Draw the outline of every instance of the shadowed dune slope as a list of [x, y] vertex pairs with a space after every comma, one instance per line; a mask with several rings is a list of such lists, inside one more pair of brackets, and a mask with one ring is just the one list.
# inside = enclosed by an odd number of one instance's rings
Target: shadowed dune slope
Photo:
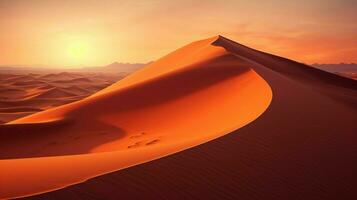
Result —
[[77, 199], [218, 199], [357, 199], [357, 193], [355, 187], [357, 183], [357, 147], [357, 134], [356, 81], [330, 74], [290, 60], [254, 50], [236, 43], [220, 36], [213, 44], [223, 47], [233, 54], [244, 60], [261, 76], [269, 83], [273, 92], [273, 99], [268, 109], [256, 120], [244, 127], [232, 133], [191, 149], [147, 163], [95, 178], [67, 188], [34, 197], [34, 199], [68, 198]]
[[249, 62], [230, 53], [220, 46], [212, 45], [221, 38], [215, 37], [193, 43], [181, 48], [97, 93], [82, 100], [25, 117], [0, 126], [0, 173], [1, 186], [0, 197], [7, 198], [33, 195], [58, 189], [82, 182], [93, 177], [156, 159], [202, 144], [231, 132], [253, 121], [267, 109], [272, 99], [271, 87], [253, 70]]

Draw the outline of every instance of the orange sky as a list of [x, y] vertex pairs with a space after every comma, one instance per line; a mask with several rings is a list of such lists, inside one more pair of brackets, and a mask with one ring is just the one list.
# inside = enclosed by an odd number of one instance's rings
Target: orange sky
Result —
[[306, 0], [296, 1], [272, 0], [268, 1], [256, 0], [245, 1], [241, 0], [208, 0], [204, 1], [182, 0], [175, 1], [157, 0], [116, 1], [112, 0], [97, 1], [93, 0], [62, 1], [47, 0], [0, 0], [0, 65], [14, 64], [64, 66], [95, 65], [104, 65], [115, 61], [124, 62], [147, 62], [158, 58], [192, 41], [220, 34], [246, 45], [306, 63], [312, 63], [317, 62], [324, 63], [357, 62], [357, 0]]

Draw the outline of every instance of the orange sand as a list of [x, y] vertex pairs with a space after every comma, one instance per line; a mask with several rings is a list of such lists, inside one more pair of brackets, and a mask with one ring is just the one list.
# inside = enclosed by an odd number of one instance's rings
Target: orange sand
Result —
[[[258, 118], [247, 125], [231, 133], [190, 149], [150, 162], [100, 176], [81, 183], [58, 190], [34, 196], [29, 199], [163, 199], [177, 200], [188, 199], [267, 199], [271, 200], [282, 199], [357, 199], [357, 193], [353, 186], [357, 185], [356, 161], [357, 127], [357, 81], [319, 70], [291, 60], [252, 49], [223, 37], [219, 38], [211, 44], [224, 48], [246, 62], [239, 62], [245, 66], [249, 66], [269, 84], [274, 96], [267, 110]], [[177, 57], [176, 61], [184, 60], [188, 53]], [[26, 130], [26, 126], [22, 126], [19, 131]], [[49, 122], [47, 127], [54, 127]], [[158, 140], [150, 143], [159, 144]], [[138, 138], [141, 134], [132, 136]]]
[[117, 73], [110, 74], [87, 72], [88, 73], [80, 72], [63, 72], [54, 74], [44, 70], [37, 73], [30, 73], [25, 70], [20, 69], [15, 72], [4, 72], [0, 70], [0, 125], [40, 111], [66, 104], [82, 99], [104, 88], [120, 79], [123, 76]]
[[25, 117], [4, 125], [0, 126], [0, 198], [11, 198], [32, 195], [58, 189], [73, 184], [84, 181], [90, 178], [162, 157], [206, 142], [226, 134], [245, 125], [254, 120], [266, 110], [272, 98], [272, 93], [268, 84], [254, 71], [250, 67], [248, 62], [231, 54], [223, 48], [211, 44], [219, 38], [216, 37], [196, 42], [182, 48], [168, 55], [96, 94], [80, 101]]

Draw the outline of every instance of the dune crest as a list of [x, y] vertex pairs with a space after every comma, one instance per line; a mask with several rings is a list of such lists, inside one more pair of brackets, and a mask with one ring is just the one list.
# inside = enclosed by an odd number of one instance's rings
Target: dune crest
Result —
[[0, 198], [9, 198], [33, 195], [57, 189], [81, 182], [93, 177], [159, 158], [207, 142], [237, 129], [253, 121], [267, 109], [272, 99], [272, 92], [269, 85], [251, 68], [249, 62], [232, 54], [224, 48], [212, 44], [223, 39], [218, 36], [213, 38], [195, 42], [179, 49], [97, 93], [82, 100], [25, 117], [0, 126], [0, 175], [1, 185]]

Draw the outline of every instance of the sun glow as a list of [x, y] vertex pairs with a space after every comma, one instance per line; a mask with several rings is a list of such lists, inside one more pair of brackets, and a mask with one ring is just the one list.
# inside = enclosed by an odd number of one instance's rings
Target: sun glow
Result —
[[[118, 60], [119, 55], [126, 55], [121, 50], [119, 45], [115, 45], [111, 42], [106, 40], [103, 33], [93, 31], [89, 32], [82, 32], [76, 31], [70, 30], [72, 31], [63, 31], [60, 33], [54, 34], [51, 38], [47, 38], [47, 44], [49, 44], [49, 48], [43, 48], [47, 51], [46, 54], [48, 59], [49, 57], [50, 63], [56, 64], [57, 66], [69, 68], [97, 66], [101, 66]], [[112, 51], [108, 51], [109, 48]]]
[[86, 63], [91, 56], [91, 48], [88, 42], [80, 40], [75, 41], [71, 42], [65, 48], [66, 59], [68, 59], [68, 61], [67, 62], [75, 64], [81, 64]]
[[85, 58], [87, 56], [88, 52], [88, 44], [85, 43], [80, 41], [77, 41], [77, 42], [70, 44], [67, 51], [68, 55], [70, 58], [75, 59], [81, 60]]
[[[357, 26], [355, 26], [357, 1], [349, 0], [347, 4], [337, 0], [317, 0], [313, 1], [303, 0], [301, 4], [294, 1], [273, 0], [274, 3], [256, 0], [246, 1], [228, 0], [223, 4], [217, 0], [211, 0], [203, 6], [197, 1], [192, 0], [182, 1], [175, 0], [171, 1], [158, 0], [150, 1], [141, 0], [137, 1], [95, 1], [81, 0], [64, 2], [59, 0], [45, 1], [32, 0], [22, 1], [0, 1], [0, 25], [1, 29], [0, 40], [0, 65], [15, 65], [19, 64], [30, 65], [62, 66], [69, 67], [74, 65], [89, 66], [95, 65], [100, 66], [116, 61], [125, 62], [137, 62], [146, 63], [154, 60], [186, 43], [220, 34], [253, 48], [290, 58], [305, 63], [322, 63], [357, 62], [357, 42], [356, 38]], [[300, 15], [302, 9], [305, 15]]]

